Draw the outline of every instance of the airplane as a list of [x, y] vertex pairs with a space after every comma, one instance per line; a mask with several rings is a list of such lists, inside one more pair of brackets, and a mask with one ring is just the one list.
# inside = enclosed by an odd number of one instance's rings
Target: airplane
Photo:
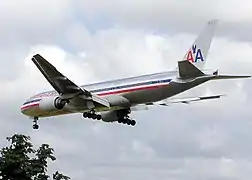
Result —
[[81, 113], [83, 117], [95, 120], [101, 120], [110, 123], [115, 122], [135, 126], [137, 122], [129, 116], [132, 111], [142, 110], [154, 105], [168, 106], [174, 103], [186, 103], [219, 98], [223, 95], [217, 95], [172, 99], [171, 97], [186, 91], [199, 85], [211, 80], [233, 79], [240, 78], [250, 78], [250, 75], [219, 75], [218, 70], [205, 70], [204, 68], [216, 26], [218, 20], [210, 20], [202, 31], [195, 40], [182, 59], [177, 62], [177, 67], [172, 71], [168, 71], [132, 77], [121, 79], [117, 79], [104, 82], [95, 83], [79, 86], [62, 74], [51, 64], [43, 57], [39, 54], [34, 55], [31, 59], [36, 66], [55, 90], [39, 93], [29, 98], [21, 107], [21, 112], [25, 115], [33, 119], [33, 129], [39, 129], [38, 119], [48, 117], [76, 113]]

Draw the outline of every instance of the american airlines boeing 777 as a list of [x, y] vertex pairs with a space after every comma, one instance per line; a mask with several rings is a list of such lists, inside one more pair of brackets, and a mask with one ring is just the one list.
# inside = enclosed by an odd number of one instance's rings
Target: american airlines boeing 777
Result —
[[213, 20], [208, 22], [205, 28], [192, 44], [182, 60], [178, 62], [176, 70], [167, 72], [163, 72], [135, 77], [90, 84], [82, 86], [77, 85], [62, 74], [51, 64], [39, 54], [33, 55], [32, 60], [37, 67], [55, 90], [40, 93], [28, 99], [21, 107], [21, 112], [29, 117], [33, 118], [34, 122], [33, 128], [38, 130], [38, 119], [45, 117], [54, 116], [72, 113], [82, 113], [84, 118], [88, 118], [92, 119], [101, 120], [105, 122], [116, 122], [134, 126], [137, 122], [129, 117], [132, 110], [139, 110], [143, 107], [147, 107], [151, 105], [161, 105], [165, 106], [174, 103], [188, 103], [194, 101], [199, 101], [209, 99], [221, 98], [221, 95], [204, 96], [200, 97], [190, 98], [171, 99], [171, 97], [197, 86], [210, 80], [231, 79], [240, 78], [247, 78], [252, 76], [241, 76], [219, 75], [217, 71], [205, 71], [204, 67], [212, 40], [217, 21]]

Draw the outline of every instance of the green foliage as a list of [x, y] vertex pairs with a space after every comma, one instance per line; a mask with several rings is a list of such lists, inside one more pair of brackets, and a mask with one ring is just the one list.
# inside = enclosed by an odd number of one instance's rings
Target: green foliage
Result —
[[[0, 160], [0, 179], [3, 180], [49, 180], [50, 176], [47, 173], [47, 161], [50, 160], [54, 161], [57, 159], [53, 156], [54, 150], [47, 144], [42, 144], [37, 150], [33, 149], [33, 145], [30, 141], [30, 137], [20, 134], [15, 134], [11, 137], [7, 137], [7, 139], [10, 143], [10, 147], [5, 147], [0, 150], [1, 155]], [[62, 174], [57, 171], [53, 176], [53, 180], [69, 180], [69, 177]]]

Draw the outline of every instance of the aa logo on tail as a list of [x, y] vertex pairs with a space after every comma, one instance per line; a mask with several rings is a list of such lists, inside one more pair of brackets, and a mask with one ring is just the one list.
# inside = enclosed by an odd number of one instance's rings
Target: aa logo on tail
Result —
[[204, 59], [201, 49], [196, 47], [196, 45], [193, 45], [191, 49], [190, 49], [186, 55], [185, 60], [187, 60], [193, 63], [195, 63], [199, 61], [204, 61]]

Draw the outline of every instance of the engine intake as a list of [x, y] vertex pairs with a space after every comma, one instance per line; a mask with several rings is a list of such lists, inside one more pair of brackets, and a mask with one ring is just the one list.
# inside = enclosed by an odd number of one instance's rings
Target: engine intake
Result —
[[45, 98], [40, 101], [39, 108], [44, 111], [51, 111], [63, 109], [67, 102], [67, 101], [62, 99], [59, 97], [48, 97], [46, 98]]
[[54, 105], [57, 109], [61, 110], [59, 109], [63, 109], [64, 105], [65, 107], [66, 101], [67, 100], [63, 100], [58, 97], [54, 100]]

